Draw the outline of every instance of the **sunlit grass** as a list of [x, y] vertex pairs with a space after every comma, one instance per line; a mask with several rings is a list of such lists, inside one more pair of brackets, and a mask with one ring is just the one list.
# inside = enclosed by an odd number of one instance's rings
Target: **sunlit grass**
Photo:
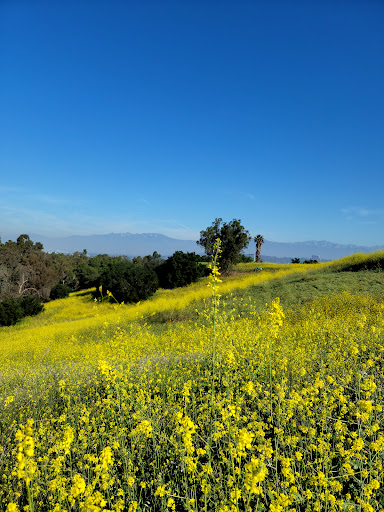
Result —
[[[189, 307], [193, 309], [199, 302], [210, 298], [211, 292], [206, 279], [186, 287], [173, 290], [161, 290], [150, 300], [135, 304], [120, 305], [107, 302], [95, 303], [92, 297], [92, 291], [75, 293], [68, 298], [50, 302], [45, 305], [45, 311], [40, 315], [28, 318], [18, 325], [1, 329], [0, 336], [0, 347], [1, 351], [0, 360], [10, 360], [15, 361], [31, 359], [36, 362], [48, 351], [48, 361], [52, 354], [62, 353], [61, 347], [63, 340], [67, 340], [66, 353], [78, 353], [78, 357], [83, 357], [88, 348], [84, 346], [84, 342], [92, 341], [102, 345], [105, 338], [106, 324], [127, 326], [133, 321], [148, 319], [157, 314], [181, 312]], [[271, 273], [254, 273], [226, 278], [219, 289], [222, 294], [228, 294], [236, 290], [243, 290], [253, 285], [266, 282], [299, 272], [304, 273], [308, 270], [307, 266], [300, 266], [299, 270], [292, 267]]]

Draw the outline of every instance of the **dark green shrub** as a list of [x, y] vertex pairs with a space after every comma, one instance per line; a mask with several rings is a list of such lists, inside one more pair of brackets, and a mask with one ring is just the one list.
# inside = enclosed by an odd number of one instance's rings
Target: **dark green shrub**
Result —
[[75, 270], [75, 274], [78, 280], [78, 288], [83, 289], [90, 288], [96, 285], [100, 277], [100, 270], [98, 266], [93, 263], [95, 262], [91, 259], [86, 261], [81, 261], [78, 265]]
[[21, 305], [21, 301], [16, 299], [7, 299], [1, 303], [2, 310], [0, 314], [1, 321], [1, 325], [6, 326], [14, 325], [19, 320], [24, 317], [24, 311]]
[[69, 294], [72, 290], [70, 286], [59, 283], [52, 288], [50, 295], [50, 299], [53, 300], [58, 299], [65, 298], [69, 296]]
[[29, 316], [34, 316], [43, 311], [44, 307], [40, 300], [36, 297], [28, 296], [24, 296], [16, 299], [7, 299], [0, 303], [0, 326], [9, 326], [15, 324], [24, 317]]
[[32, 296], [24, 296], [20, 299], [20, 304], [24, 312], [23, 316], [34, 316], [38, 314], [44, 310], [44, 306], [39, 298]]
[[177, 251], [163, 263], [156, 267], [155, 270], [159, 279], [159, 283], [160, 287], [170, 289], [185, 286], [196, 281], [201, 277], [208, 275], [209, 271], [206, 265], [201, 264], [201, 257], [193, 253], [184, 253], [181, 251]]
[[237, 259], [236, 262], [237, 263], [249, 263], [254, 261], [253, 258], [254, 257], [243, 255], [245, 254], [240, 254]]
[[113, 259], [108, 262], [103, 269], [103, 270], [97, 286], [102, 286], [103, 294], [109, 291], [118, 302], [138, 302], [146, 299], [154, 293], [158, 288], [158, 279], [156, 274], [153, 270], [142, 265], [136, 265], [126, 260], [118, 259]]
[[83, 257], [78, 263], [75, 269], [75, 274], [77, 281], [77, 289], [85, 289], [93, 287], [98, 285], [99, 280], [104, 269], [108, 264], [111, 261], [115, 260], [117, 258], [104, 254], [100, 254], [93, 257]]
[[8, 323], [8, 313], [6, 308], [7, 307], [2, 304], [4, 303], [0, 303], [0, 326], [3, 326], [12, 325]]
[[8, 316], [8, 324], [6, 325], [13, 325], [17, 323], [24, 315], [24, 311], [21, 305], [21, 300], [14, 299], [10, 299], [5, 301], [4, 300], [3, 304], [6, 310], [6, 312]]

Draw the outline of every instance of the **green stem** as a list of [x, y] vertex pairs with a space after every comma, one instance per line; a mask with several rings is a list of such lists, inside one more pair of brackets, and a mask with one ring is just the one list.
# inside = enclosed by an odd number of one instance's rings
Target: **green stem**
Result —
[[26, 484], [27, 486], [28, 501], [29, 507], [29, 512], [34, 512], [34, 507], [33, 496], [31, 491], [30, 484], [28, 483]]
[[208, 459], [206, 477], [206, 481], [204, 501], [204, 510], [207, 512], [208, 508], [208, 494], [207, 489], [209, 477], [209, 469], [212, 467], [211, 462], [213, 427], [213, 409], [214, 405], [215, 383], [216, 353], [216, 327], [217, 305], [217, 300], [218, 300], [216, 292], [217, 282], [217, 277], [216, 272], [218, 267], [217, 262], [220, 250], [220, 240], [217, 240], [214, 246], [214, 252], [212, 257], [213, 295], [213, 325], [212, 348], [212, 371], [211, 394], [210, 414], [209, 441]]

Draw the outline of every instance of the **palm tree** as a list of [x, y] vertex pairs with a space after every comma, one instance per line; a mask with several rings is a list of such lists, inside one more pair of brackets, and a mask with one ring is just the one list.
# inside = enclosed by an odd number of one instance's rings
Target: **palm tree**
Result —
[[260, 254], [261, 250], [261, 246], [264, 242], [264, 239], [262, 235], [259, 234], [253, 238], [256, 244], [256, 252], [255, 261], [257, 262], [261, 262], [261, 258]]

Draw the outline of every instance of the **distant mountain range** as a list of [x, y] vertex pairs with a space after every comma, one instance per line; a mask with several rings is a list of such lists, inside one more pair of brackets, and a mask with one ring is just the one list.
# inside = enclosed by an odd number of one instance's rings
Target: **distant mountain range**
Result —
[[[129, 233], [110, 233], [112, 234], [82, 236], [76, 235], [65, 237], [48, 237], [36, 234], [28, 234], [34, 242], [41, 242], [46, 252], [56, 252], [71, 253], [86, 250], [89, 255], [103, 254], [116, 255], [125, 255], [129, 258], [151, 254], [156, 251], [164, 257], [168, 257], [178, 250], [203, 254], [203, 249], [193, 240], [180, 240], [156, 233], [133, 234]], [[384, 245], [371, 247], [339, 244], [323, 241], [291, 242], [293, 243], [274, 242], [266, 240], [261, 249], [262, 261], [282, 261], [290, 262], [291, 258], [331, 260], [338, 259], [356, 252], [370, 253], [380, 249], [384, 249]], [[0, 233], [2, 242], [9, 240], [16, 240], [19, 235], [4, 233]], [[255, 244], [251, 242], [245, 253], [253, 256], [255, 251], [251, 252]]]
[[288, 243], [265, 241], [261, 249], [261, 254], [264, 261], [270, 261], [267, 256], [287, 259], [295, 258], [306, 259], [331, 260], [338, 259], [351, 254], [360, 252], [367, 253], [376, 251], [384, 248], [384, 243], [380, 246], [374, 246], [370, 247], [364, 246], [339, 244], [325, 241], [314, 241], [296, 242]]
[[[93, 235], [74, 235], [66, 237], [51, 237], [35, 234], [29, 234], [30, 238], [35, 242], [41, 242], [46, 252], [53, 252], [72, 253], [77, 251], [82, 252], [85, 248], [89, 255], [103, 254], [116, 255], [124, 255], [130, 258], [137, 256], [144, 256], [150, 254], [156, 251], [164, 257], [172, 255], [175, 251], [192, 252], [203, 254], [203, 249], [191, 240], [182, 240], [171, 238], [162, 234], [154, 233], [133, 234], [131, 233], [109, 233], [111, 234]], [[6, 235], [0, 232], [2, 243], [9, 239], [16, 240], [19, 235]]]

